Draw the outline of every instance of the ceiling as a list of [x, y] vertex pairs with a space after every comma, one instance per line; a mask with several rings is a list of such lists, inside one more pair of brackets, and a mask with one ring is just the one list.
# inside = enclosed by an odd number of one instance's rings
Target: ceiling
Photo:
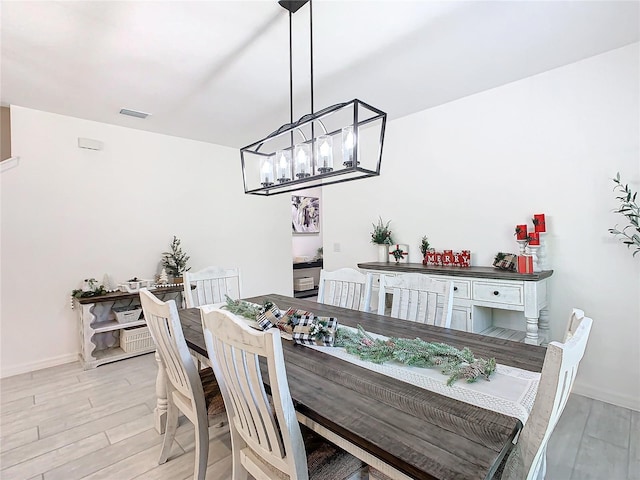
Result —
[[[1, 102], [108, 123], [235, 147], [253, 143], [289, 121], [288, 13], [274, 1], [5, 1], [1, 2]], [[313, 9], [315, 109], [357, 98], [387, 112], [390, 120], [504, 84], [638, 41], [640, 28], [640, 2], [636, 1], [330, 1], [314, 0]], [[309, 6], [305, 6], [293, 16], [295, 119], [310, 111], [309, 52]], [[146, 119], [126, 117], [118, 113], [123, 107], [153, 114]]]

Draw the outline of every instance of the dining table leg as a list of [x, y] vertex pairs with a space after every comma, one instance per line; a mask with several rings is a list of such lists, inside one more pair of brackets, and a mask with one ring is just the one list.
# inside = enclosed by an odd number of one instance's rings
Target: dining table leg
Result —
[[167, 382], [166, 373], [158, 352], [155, 352], [155, 357], [158, 367], [158, 371], [156, 379], [156, 394], [157, 398], [156, 402], [156, 406], [154, 410], [154, 417], [155, 429], [162, 435], [165, 431], [167, 416], [168, 399], [167, 398]]

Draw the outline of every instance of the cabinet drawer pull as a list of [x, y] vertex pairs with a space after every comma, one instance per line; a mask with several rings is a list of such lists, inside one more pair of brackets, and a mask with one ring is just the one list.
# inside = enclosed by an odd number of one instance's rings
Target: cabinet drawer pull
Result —
[[456, 286], [454, 286], [453, 290], [456, 291], [458, 291], [458, 287]]
[[494, 292], [493, 290], [493, 295], [497, 296], [499, 295], [499, 291], [495, 290]]

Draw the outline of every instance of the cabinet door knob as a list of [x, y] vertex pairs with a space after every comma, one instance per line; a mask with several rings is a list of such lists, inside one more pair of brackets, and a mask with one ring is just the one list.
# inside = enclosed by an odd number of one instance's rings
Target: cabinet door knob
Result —
[[495, 290], [494, 292], [493, 290], [493, 294], [496, 296], [500, 295], [499, 294], [499, 291]]
[[453, 290], [456, 291], [458, 291], [458, 287], [456, 286], [454, 286]]

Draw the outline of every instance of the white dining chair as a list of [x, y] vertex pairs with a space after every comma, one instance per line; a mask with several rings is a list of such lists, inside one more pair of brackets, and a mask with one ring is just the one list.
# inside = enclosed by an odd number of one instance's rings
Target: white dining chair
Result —
[[539, 385], [531, 413], [519, 436], [518, 441], [493, 479], [504, 480], [544, 480], [546, 471], [546, 449], [548, 441], [565, 407], [574, 382], [579, 365], [586, 348], [592, 325], [592, 319], [585, 316], [583, 310], [573, 309], [565, 337], [565, 343], [549, 342], [546, 352]]
[[[565, 334], [565, 343], [550, 342], [546, 352], [539, 384], [531, 413], [518, 438], [517, 442], [507, 455], [492, 478], [494, 480], [544, 480], [546, 472], [546, 448], [549, 439], [565, 407], [574, 382], [579, 364], [584, 354], [592, 326], [592, 319], [585, 316], [582, 310], [574, 308]], [[390, 480], [390, 478], [370, 466], [369, 475], [370, 480]]]
[[371, 310], [372, 274], [370, 273], [364, 274], [352, 268], [343, 268], [333, 271], [327, 271], [323, 269], [320, 274], [317, 302], [323, 304], [337, 306], [367, 312]]
[[240, 268], [234, 268], [228, 269], [211, 266], [197, 272], [184, 272], [184, 295], [187, 308], [192, 308], [207, 304], [221, 303], [226, 301], [226, 295], [235, 300], [241, 298], [241, 287]]
[[[201, 308], [204, 337], [208, 353], [226, 405], [232, 444], [232, 480], [246, 480], [249, 473], [257, 480], [281, 479], [304, 480], [337, 480], [349, 478], [364, 467], [361, 461], [326, 441], [305, 427], [301, 428], [298, 422], [289, 389], [280, 334], [276, 327], [263, 332], [249, 327], [246, 322], [229, 312], [208, 305]], [[265, 391], [260, 364], [260, 358], [265, 360], [270, 387], [271, 397]]]
[[163, 303], [146, 289], [141, 289], [139, 295], [145, 318], [166, 375], [167, 395], [167, 416], [164, 439], [158, 464], [162, 464], [167, 461], [174, 440], [180, 412], [195, 425], [195, 457], [194, 480], [205, 480], [208, 457], [209, 439], [208, 427], [210, 422], [219, 421], [224, 411], [224, 402], [218, 384], [211, 368], [197, 370], [186, 344], [174, 299]]
[[386, 303], [386, 294], [391, 293], [393, 298], [391, 308], [390, 317], [449, 328], [451, 324], [453, 309], [453, 282], [446, 280], [436, 280], [418, 273], [408, 273], [399, 276], [380, 275], [378, 306], [378, 315], [385, 315]]

